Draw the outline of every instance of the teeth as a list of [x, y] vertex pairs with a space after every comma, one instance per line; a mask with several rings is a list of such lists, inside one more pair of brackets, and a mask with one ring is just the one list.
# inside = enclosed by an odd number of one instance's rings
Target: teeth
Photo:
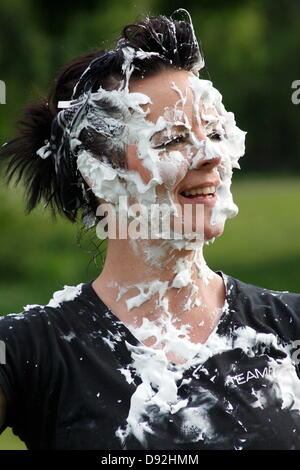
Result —
[[190, 190], [183, 191], [183, 194], [186, 196], [201, 194], [207, 195], [210, 194], [214, 194], [216, 190], [216, 189], [213, 185], [212, 187], [198, 188], [197, 188]]

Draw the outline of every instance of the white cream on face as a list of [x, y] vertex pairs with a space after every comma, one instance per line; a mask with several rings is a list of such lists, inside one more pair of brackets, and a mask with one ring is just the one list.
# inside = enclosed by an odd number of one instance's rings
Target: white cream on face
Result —
[[[222, 95], [213, 87], [211, 81], [203, 80], [191, 76], [189, 79], [194, 94], [195, 114], [198, 121], [206, 122], [205, 127], [206, 135], [210, 135], [213, 130], [220, 135], [220, 141], [216, 142], [210, 139], [197, 143], [199, 150], [195, 156], [192, 163], [192, 168], [196, 166], [198, 161], [203, 158], [208, 159], [214, 158], [217, 156], [221, 157], [221, 165], [218, 169], [221, 179], [221, 183], [217, 190], [217, 202], [212, 211], [211, 224], [223, 224], [227, 218], [232, 218], [237, 214], [238, 210], [237, 206], [233, 203], [232, 196], [230, 189], [233, 169], [240, 168], [238, 162], [239, 158], [243, 156], [245, 152], [245, 132], [240, 130], [237, 126], [232, 112], [227, 112], [222, 102]], [[199, 102], [202, 102], [202, 109], [199, 117]]]
[[[135, 198], [139, 204], [158, 203], [155, 187], [163, 184], [167, 190], [164, 202], [168, 204], [172, 212], [176, 215], [176, 209], [173, 203], [172, 192], [174, 185], [183, 179], [189, 170], [195, 168], [201, 159], [209, 159], [221, 156], [221, 164], [218, 170], [221, 177], [221, 184], [217, 189], [217, 202], [212, 211], [211, 225], [224, 224], [225, 220], [236, 215], [238, 210], [232, 199], [230, 190], [232, 173], [233, 168], [239, 168], [238, 159], [243, 155], [245, 148], [245, 133], [236, 126], [233, 114], [226, 111], [222, 103], [222, 97], [209, 80], [201, 80], [190, 73], [189, 84], [194, 94], [194, 110], [196, 122], [205, 122], [205, 131], [208, 136], [212, 131], [217, 132], [221, 140], [216, 142], [209, 138], [200, 141], [191, 130], [191, 124], [181, 108], [186, 101], [186, 95], [173, 83], [171, 88], [179, 94], [179, 99], [175, 104], [173, 109], [166, 108], [164, 115], [159, 117], [155, 123], [148, 120], [145, 105], [150, 104], [150, 98], [141, 93], [129, 93], [128, 87], [110, 92], [100, 89], [97, 94], [92, 94], [90, 99], [95, 105], [104, 98], [119, 108], [123, 122], [119, 123], [121, 131], [116, 133], [116, 147], [131, 145], [135, 145], [140, 163], [150, 172], [151, 178], [146, 184], [139, 173], [111, 167], [108, 160], [105, 162], [97, 160], [86, 151], [82, 151], [78, 157], [78, 167], [83, 176], [88, 179], [96, 196], [109, 202], [116, 204], [120, 195]], [[166, 140], [174, 136], [174, 130], [178, 126], [184, 126], [185, 132], [190, 143], [186, 145], [185, 154], [177, 150], [170, 151], [161, 155], [161, 149], [155, 148], [153, 141], [153, 136], [159, 133]], [[82, 122], [71, 139], [77, 146], [79, 133], [85, 127], [92, 124], [87, 115], [87, 120]], [[101, 116], [101, 121], [112, 128], [116, 127], [116, 122], [112, 123], [109, 117]]]

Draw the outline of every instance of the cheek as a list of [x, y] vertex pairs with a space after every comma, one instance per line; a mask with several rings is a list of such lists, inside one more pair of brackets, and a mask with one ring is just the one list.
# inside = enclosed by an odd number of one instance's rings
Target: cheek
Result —
[[130, 144], [127, 148], [127, 167], [129, 171], [135, 171], [139, 173], [141, 177], [145, 184], [146, 184], [152, 179], [152, 175], [150, 171], [143, 166], [142, 160], [138, 158], [136, 146]]
[[161, 154], [159, 164], [159, 172], [161, 176], [163, 182], [167, 189], [172, 190], [177, 186], [186, 175], [188, 171], [189, 167], [189, 163], [184, 151], [172, 151], [167, 154]]
[[[174, 189], [185, 176], [189, 168], [189, 160], [187, 151], [174, 151], [167, 154], [161, 153], [158, 157], [156, 171], [157, 169], [163, 184], [168, 190]], [[138, 158], [136, 146], [130, 144], [127, 148], [127, 167], [129, 171], [135, 171], [139, 173], [144, 183], [146, 184], [151, 180], [153, 176], [151, 171], [144, 167], [142, 160]]]

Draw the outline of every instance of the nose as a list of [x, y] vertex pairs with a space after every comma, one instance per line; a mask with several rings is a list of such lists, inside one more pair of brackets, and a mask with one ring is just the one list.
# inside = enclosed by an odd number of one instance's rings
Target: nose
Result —
[[218, 166], [221, 162], [221, 157], [217, 156], [210, 158], [205, 157], [199, 160], [198, 166], [200, 167], [204, 167], [211, 166], [212, 168]]
[[198, 157], [196, 161], [193, 162], [193, 168], [196, 169], [204, 170], [204, 169], [209, 171], [217, 167], [221, 164], [221, 157], [217, 156], [216, 157], [210, 158], [204, 157], [200, 158]]
[[207, 136], [204, 129], [202, 125], [199, 125], [195, 131], [194, 135], [195, 139], [192, 152], [192, 168], [195, 169], [206, 169], [206, 168], [211, 170], [217, 167], [221, 164], [221, 158], [216, 151], [216, 148], [212, 144], [210, 140], [209, 136]]

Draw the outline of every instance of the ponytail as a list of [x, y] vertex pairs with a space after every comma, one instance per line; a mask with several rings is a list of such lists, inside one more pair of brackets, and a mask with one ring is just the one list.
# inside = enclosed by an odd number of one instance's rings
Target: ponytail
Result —
[[[18, 135], [0, 148], [0, 164], [5, 164], [5, 179], [7, 184], [13, 180], [16, 186], [21, 180], [24, 186], [26, 202], [26, 210], [28, 214], [42, 201], [50, 208], [54, 217], [57, 212], [63, 214], [72, 222], [76, 221], [78, 209], [88, 201], [83, 201], [82, 187], [79, 186], [85, 183], [81, 180], [74, 179], [74, 172], [70, 174], [68, 168], [62, 168], [58, 175], [54, 155], [50, 155], [46, 158], [41, 158], [41, 154], [37, 152], [51, 140], [52, 127], [58, 112], [58, 101], [70, 100], [75, 86], [84, 71], [95, 58], [100, 55], [103, 51], [96, 51], [84, 55], [75, 59], [63, 69], [56, 79], [49, 98], [24, 107], [22, 116], [17, 122]], [[91, 200], [90, 205], [95, 207], [96, 201]], [[89, 197], [93, 200], [93, 196], [89, 193]], [[62, 182], [62, 172], [65, 177]]]
[[7, 160], [5, 176], [7, 184], [16, 176], [15, 182], [16, 186], [22, 179], [25, 188], [26, 202], [26, 209], [28, 213], [37, 206], [42, 199], [51, 207], [53, 213], [55, 214], [56, 208], [61, 210], [59, 198], [57, 198], [57, 191], [54, 159], [41, 159], [37, 154], [37, 150], [43, 145], [50, 135], [53, 116], [49, 109], [48, 105], [46, 101], [33, 104], [28, 106], [24, 109], [22, 118], [18, 122], [19, 136], [13, 139], [3, 146], [0, 151], [0, 161]]

